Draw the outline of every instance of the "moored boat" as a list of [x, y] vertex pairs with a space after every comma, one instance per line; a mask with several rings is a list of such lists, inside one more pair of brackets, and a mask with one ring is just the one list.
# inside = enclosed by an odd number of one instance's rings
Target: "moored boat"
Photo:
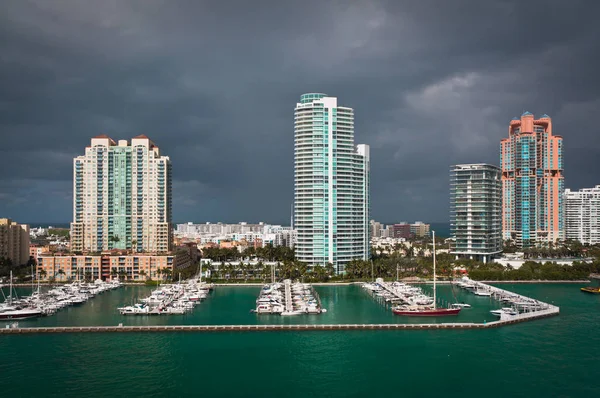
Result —
[[587, 286], [589, 287], [585, 287], [581, 288], [582, 293], [583, 292], [595, 294], [600, 294], [600, 285], [599, 287]]
[[404, 316], [417, 316], [421, 317], [442, 316], [454, 316], [459, 314], [462, 308], [463, 307], [453, 308], [437, 308], [436, 305], [437, 301], [436, 298], [436, 261], [435, 238], [435, 231], [432, 231], [433, 243], [433, 303], [430, 305], [421, 306], [417, 305], [413, 306], [402, 306], [394, 307], [392, 310], [394, 314]]

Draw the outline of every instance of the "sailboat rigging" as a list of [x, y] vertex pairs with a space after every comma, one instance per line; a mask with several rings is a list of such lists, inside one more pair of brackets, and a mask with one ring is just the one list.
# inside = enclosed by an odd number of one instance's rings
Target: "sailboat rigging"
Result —
[[432, 230], [433, 242], [433, 304], [426, 306], [413, 306], [401, 305], [392, 309], [393, 313], [397, 315], [408, 316], [446, 316], [459, 315], [461, 308], [437, 308], [436, 262], [435, 233], [436, 232]]

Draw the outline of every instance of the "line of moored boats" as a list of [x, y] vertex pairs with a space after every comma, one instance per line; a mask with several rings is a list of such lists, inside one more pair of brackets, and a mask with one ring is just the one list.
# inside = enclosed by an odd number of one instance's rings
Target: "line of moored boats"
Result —
[[256, 309], [250, 310], [259, 314], [278, 314], [284, 316], [307, 314], [319, 314], [327, 311], [322, 308], [318, 295], [311, 285], [299, 282], [293, 283], [290, 279], [285, 279], [282, 284], [278, 282], [264, 285], [256, 301]]
[[140, 302], [132, 305], [118, 308], [120, 315], [178, 315], [185, 314], [192, 311], [195, 306], [205, 299], [213, 288], [213, 285], [203, 282], [199, 279], [194, 278], [186, 281], [173, 284], [165, 284], [152, 291], [151, 295], [138, 301]]
[[44, 293], [41, 290], [38, 283], [37, 289], [33, 289], [30, 295], [19, 298], [16, 293], [12, 285], [12, 276], [8, 295], [5, 295], [3, 290], [1, 290], [4, 300], [0, 305], [0, 320], [18, 320], [52, 315], [61, 309], [70, 306], [79, 305], [84, 303], [96, 295], [108, 290], [116, 289], [122, 285], [119, 281], [112, 281], [106, 282], [101, 280], [97, 280], [93, 283], [87, 283], [80, 281], [70, 283], [55, 287]]
[[501, 289], [479, 282], [471, 280], [467, 277], [465, 277], [454, 283], [459, 287], [473, 293], [478, 296], [490, 297], [497, 300], [503, 307], [489, 311], [494, 315], [501, 317], [505, 315], [514, 316], [524, 313], [548, 309], [549, 305], [543, 302], [524, 296]]

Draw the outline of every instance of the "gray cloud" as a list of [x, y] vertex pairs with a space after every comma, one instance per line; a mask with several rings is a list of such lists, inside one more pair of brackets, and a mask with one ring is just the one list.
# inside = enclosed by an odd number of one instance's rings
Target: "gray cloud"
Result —
[[596, 15], [600, 5], [590, 1], [360, 1], [247, 2], [199, 1], [74, 1], [16, 0], [4, 2], [0, 21], [0, 67], [0, 213], [25, 221], [71, 221], [72, 157], [82, 153], [92, 136], [103, 133], [122, 139], [145, 133], [174, 161], [174, 211], [176, 220], [288, 221], [293, 192], [293, 108], [301, 93], [317, 91], [337, 96], [342, 104], [355, 108], [357, 142], [372, 145], [372, 216], [381, 220], [448, 220], [448, 165], [461, 162], [498, 162], [499, 140], [506, 135], [508, 121], [525, 110], [552, 115], [555, 131], [565, 137], [567, 186], [574, 188], [596, 185], [600, 151], [594, 114], [600, 104], [597, 43], [600, 27], [582, 20], [581, 13]]

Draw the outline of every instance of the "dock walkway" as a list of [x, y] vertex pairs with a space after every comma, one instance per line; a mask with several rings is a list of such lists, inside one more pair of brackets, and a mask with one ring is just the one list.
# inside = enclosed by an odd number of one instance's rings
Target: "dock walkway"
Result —
[[514, 307], [520, 310], [517, 315], [512, 315], [504, 313], [501, 316], [500, 321], [507, 321], [511, 320], [520, 321], [535, 319], [540, 317], [556, 315], [560, 314], [560, 308], [551, 304], [493, 286], [481, 282], [470, 280], [477, 290], [489, 291], [495, 299], [499, 300], [508, 299], [512, 300]]
[[0, 335], [17, 334], [45, 334], [68, 333], [139, 333], [158, 332], [162, 333], [169, 332], [232, 332], [305, 331], [338, 331], [367, 330], [413, 330], [458, 329], [489, 329], [517, 323], [534, 318], [542, 318], [558, 314], [549, 310], [525, 314], [527, 317], [484, 323], [451, 323], [429, 324], [338, 324], [268, 325], [176, 325], [154, 326], [93, 326], [51, 327], [37, 327], [25, 328], [8, 326], [0, 330]]

